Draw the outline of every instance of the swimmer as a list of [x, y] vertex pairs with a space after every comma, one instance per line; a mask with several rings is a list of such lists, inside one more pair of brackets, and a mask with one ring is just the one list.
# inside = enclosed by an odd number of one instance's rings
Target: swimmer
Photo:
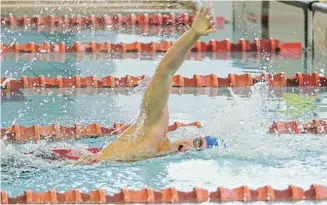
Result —
[[192, 149], [204, 149], [213, 147], [218, 145], [217, 138], [209, 137], [203, 137], [191, 138], [171, 143], [167, 135], [168, 130], [169, 114], [167, 102], [171, 92], [172, 82], [172, 77], [183, 63], [186, 57], [193, 46], [197, 42], [201, 36], [206, 36], [215, 31], [215, 20], [211, 9], [206, 7], [201, 7], [197, 12], [190, 29], [182, 35], [166, 53], [156, 69], [155, 73], [142, 99], [142, 103], [140, 112], [136, 122], [121, 134], [115, 141], [103, 148], [100, 152], [95, 155], [87, 156], [82, 157], [77, 163], [82, 164], [98, 161], [137, 161], [178, 152], [183, 152]]

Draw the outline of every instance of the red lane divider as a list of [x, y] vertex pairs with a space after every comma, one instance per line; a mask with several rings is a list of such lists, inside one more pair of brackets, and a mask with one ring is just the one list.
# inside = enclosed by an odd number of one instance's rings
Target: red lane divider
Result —
[[268, 185], [255, 189], [251, 189], [246, 186], [236, 187], [238, 188], [230, 189], [223, 187], [218, 187], [216, 191], [212, 192], [195, 186], [192, 191], [188, 192], [178, 191], [176, 188], [172, 187], [155, 191], [150, 188], [139, 190], [133, 190], [123, 189], [118, 193], [111, 195], [106, 195], [104, 190], [100, 189], [94, 190], [88, 193], [82, 193], [77, 189], [66, 191], [62, 193], [59, 193], [52, 189], [47, 192], [39, 193], [28, 190], [22, 195], [14, 197], [9, 197], [5, 191], [1, 191], [1, 204], [55, 204], [69, 204], [78, 203], [82, 204], [93, 203], [93, 204], [100, 203], [128, 204], [135, 203], [148, 203], [152, 204], [165, 203], [192, 203], [215, 202], [228, 202], [241, 201], [245, 202], [268, 201], [295, 201], [314, 200], [318, 201], [327, 200], [327, 187], [322, 185], [312, 184], [309, 189], [305, 190], [302, 188], [290, 184], [286, 190], [277, 190]]
[[[199, 75], [195, 74], [192, 78], [188, 78], [178, 75], [173, 76], [173, 80], [172, 87], [213, 87], [217, 88], [230, 87], [247, 87], [252, 86], [256, 83], [261, 82], [268, 82], [270, 87], [323, 87], [327, 86], [327, 76], [322, 77], [316, 72], [305, 74], [299, 72], [294, 76], [287, 77], [285, 73], [271, 74], [266, 74], [264, 73], [253, 78], [251, 74], [244, 74], [240, 75], [234, 74], [229, 74], [227, 78], [218, 77], [214, 74], [206, 75]], [[42, 75], [34, 78], [22, 75], [21, 80], [16, 80], [8, 79], [8, 77], [1, 78], [1, 83], [6, 90], [15, 90], [29, 88], [107, 88], [130, 87], [135, 87], [139, 85], [139, 82], [145, 78], [145, 76], [133, 76], [127, 75], [121, 78], [117, 78], [112, 76], [107, 76], [98, 81], [94, 76], [82, 77], [77, 75], [67, 78], [63, 78], [59, 76], [55, 78], [47, 78]]]
[[[63, 16], [46, 16], [28, 17], [25, 15], [22, 17], [18, 17], [10, 15], [6, 17], [1, 17], [1, 23], [7, 25], [15, 25], [24, 26], [33, 25], [37, 26], [42, 25], [61, 26], [66, 25], [88, 25], [95, 26], [120, 25], [191, 25], [193, 21], [194, 16], [186, 13], [176, 14], [160, 14], [162, 13], [150, 14], [150, 15], [146, 13], [137, 15], [133, 13], [132, 14], [126, 15], [119, 14], [113, 15], [104, 15], [100, 16], [92, 15], [87, 16], [75, 15], [69, 18], [67, 15]], [[225, 23], [224, 17], [215, 17], [217, 27], [224, 27]]]
[[[301, 133], [301, 131], [298, 123], [293, 121], [294, 122], [274, 122], [273, 126], [269, 128], [271, 133], [276, 132], [281, 133], [279, 134], [286, 133]], [[313, 120], [313, 122], [311, 123], [307, 123], [303, 124], [303, 128], [305, 133], [327, 133], [327, 121], [317, 120]], [[70, 149], [56, 149], [52, 150], [52, 159], [55, 160], [59, 159], [70, 160], [79, 160], [80, 158], [80, 154], [79, 154], [74, 151]], [[87, 150], [91, 153], [95, 153], [99, 152], [103, 148], [87, 148]]]
[[[86, 138], [92, 137], [96, 137], [121, 133], [125, 131], [130, 125], [126, 125], [119, 123], [114, 123], [113, 127], [103, 127], [98, 123], [95, 123], [84, 126], [80, 126], [76, 124], [72, 127], [61, 126], [57, 124], [46, 126], [41, 126], [37, 124], [30, 127], [26, 127], [21, 125], [14, 125], [9, 128], [1, 128], [1, 139], [7, 138], [7, 140], [18, 142], [24, 142], [32, 140], [36, 141], [40, 140], [44, 138], [52, 138], [56, 140], [64, 140], [77, 138], [81, 137]], [[168, 127], [168, 131], [174, 131], [177, 129], [182, 127], [193, 126], [200, 128], [202, 123], [198, 122], [193, 122], [185, 124], [180, 122], [176, 122]]]
[[[165, 52], [172, 46], [173, 42], [168, 41], [144, 43], [139, 42], [114, 44], [109, 42], [99, 43], [94, 42], [82, 43], [77, 41], [68, 46], [63, 42], [52, 44], [45, 42], [38, 44], [31, 42], [21, 45], [16, 42], [10, 45], [8, 44], [0, 44], [0, 49], [4, 52], [26, 52], [35, 53], [58, 52], [62, 53], [67, 52], [79, 53], [80, 52], [146, 52], [152, 53], [157, 52]], [[261, 51], [271, 52], [302, 53], [302, 46], [300, 42], [293, 42], [280, 44], [280, 41], [272, 38], [267, 40], [263, 39], [263, 40], [256, 39], [252, 43], [247, 40], [241, 40], [237, 43], [231, 43], [228, 39], [223, 41], [211, 40], [207, 43], [199, 41], [195, 43], [195, 44], [191, 50], [193, 52], [232, 52], [236, 51], [243, 52], [263, 52]]]
[[301, 126], [301, 123], [297, 121], [291, 121], [287, 122], [275, 121], [273, 123], [269, 128], [269, 132], [272, 133], [286, 134], [293, 133], [291, 134], [311, 133], [318, 134], [327, 133], [327, 121], [316, 119], [315, 119], [311, 121], [313, 122], [303, 123]]

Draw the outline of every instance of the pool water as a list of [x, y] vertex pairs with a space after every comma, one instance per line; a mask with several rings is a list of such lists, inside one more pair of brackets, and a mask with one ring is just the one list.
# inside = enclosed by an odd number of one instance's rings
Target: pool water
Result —
[[[227, 148], [220, 147], [200, 152], [191, 152], [133, 163], [105, 163], [89, 166], [78, 166], [63, 162], [51, 161], [22, 153], [33, 150], [47, 152], [53, 148], [74, 147], [102, 147], [118, 136], [107, 136], [94, 139], [54, 142], [41, 141], [36, 143], [14, 144], [1, 140], [1, 189], [7, 191], [10, 196], [21, 195], [25, 189], [43, 193], [51, 188], [60, 192], [76, 188], [86, 192], [96, 189], [104, 189], [107, 194], [117, 193], [121, 188], [140, 189], [147, 187], [158, 189], [173, 186], [180, 190], [191, 190], [195, 185], [213, 191], [219, 186], [233, 188], [243, 185], [255, 188], [269, 184], [276, 189], [286, 189], [290, 183], [307, 189], [312, 184], [327, 185], [327, 140], [326, 135], [303, 134], [297, 135], [276, 135], [268, 133], [268, 128], [274, 120], [299, 120], [305, 122], [310, 121], [314, 118], [327, 119], [327, 95], [325, 89], [315, 89], [319, 92], [312, 97], [313, 105], [291, 113], [287, 112], [288, 106], [284, 96], [294, 93], [300, 96], [305, 96], [301, 90], [289, 88], [276, 91], [267, 88], [266, 84], [257, 84], [250, 88], [216, 89], [203, 88], [199, 89], [174, 89], [168, 104], [170, 112], [170, 123], [177, 121], [187, 122], [198, 121], [202, 122], [203, 128], [185, 127], [168, 134], [172, 141], [190, 136], [211, 135], [225, 139]], [[30, 126], [34, 124], [46, 125], [58, 122], [63, 125], [71, 126], [76, 122], [83, 125], [98, 122], [103, 126], [111, 126], [115, 122], [130, 124], [136, 119], [142, 97], [141, 92], [130, 89], [67, 89], [63, 91], [56, 89], [35, 90], [27, 89], [14, 96], [2, 96], [1, 111], [1, 127], [7, 127], [15, 123]], [[52, 77], [59, 75], [70, 76], [77, 74], [81, 76], [95, 75], [99, 78], [109, 75], [120, 77], [127, 75], [140, 75], [145, 74], [151, 77], [163, 53], [154, 54], [137, 54], [127, 58], [115, 57], [97, 54], [84, 55], [66, 54], [58, 60], [53, 53], [44, 58], [34, 54], [3, 54], [1, 65], [1, 76], [8, 76], [19, 79], [22, 75], [33, 76], [42, 75]], [[245, 58], [238, 54], [233, 54], [227, 59], [212, 59], [211, 54], [205, 54], [203, 60], [196, 60], [191, 57], [184, 63], [178, 73], [190, 78], [194, 74], [214, 74], [224, 78], [230, 73], [250, 73], [254, 75], [264, 72], [284, 72], [288, 75], [293, 75], [297, 72], [305, 72], [303, 65], [305, 60], [304, 56], [298, 59], [274, 57], [265, 54], [258, 57], [254, 54], [248, 53]], [[72, 42], [77, 41], [93, 41], [130, 42], [137, 41], [146, 42], [167, 39], [167, 36], [149, 36], [85, 30], [79, 33], [51, 34], [17, 29], [11, 32], [7, 30], [2, 31], [3, 43], [9, 43], [15, 40], [21, 43], [32, 41], [39, 43], [45, 40]], [[215, 34], [206, 38], [224, 39], [226, 34], [218, 30]], [[174, 40], [178, 37], [177, 33], [168, 38]], [[187, 93], [180, 96], [179, 92]]]

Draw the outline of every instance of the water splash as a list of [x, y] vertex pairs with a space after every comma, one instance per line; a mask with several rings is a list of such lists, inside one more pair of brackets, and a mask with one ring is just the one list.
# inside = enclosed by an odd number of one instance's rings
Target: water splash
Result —
[[139, 81], [139, 85], [134, 88], [131, 92], [128, 93], [131, 95], [136, 95], [134, 94], [140, 95], [144, 95], [145, 92], [150, 84], [152, 78], [147, 75], [145, 75], [144, 79]]
[[271, 97], [271, 93], [266, 83], [259, 83], [251, 87], [251, 95], [246, 98], [240, 96], [234, 93], [237, 89], [229, 88], [230, 93], [232, 97], [225, 103], [214, 108], [210, 119], [207, 120], [211, 123], [205, 128], [205, 132], [209, 134], [223, 138], [227, 144], [227, 148], [222, 151], [218, 149], [211, 152], [215, 157], [218, 153], [221, 156], [230, 156], [238, 158], [242, 158], [248, 160], [258, 160], [267, 159], [272, 155], [278, 158], [288, 158], [297, 153], [290, 151], [285, 151], [288, 144], [275, 142], [274, 136], [267, 133], [269, 125], [271, 124], [273, 116], [277, 114], [271, 111], [276, 105], [276, 99]]
[[90, 153], [86, 149], [87, 145], [80, 142], [74, 145], [70, 144], [66, 142], [59, 142], [49, 143], [45, 141], [40, 141], [36, 143], [14, 144], [8, 142], [4, 140], [0, 140], [1, 148], [1, 179], [3, 182], [10, 183], [19, 178], [24, 177], [28, 174], [32, 173], [33, 174], [41, 172], [45, 172], [55, 168], [70, 164], [72, 163], [68, 161], [56, 161], [52, 160], [52, 152], [51, 150], [60, 148], [61, 149], [70, 149], [78, 151], [80, 155], [84, 154], [85, 155]]
[[199, 0], [193, 0], [191, 1], [182, 1], [178, 2], [181, 6], [182, 7], [184, 8], [182, 9], [188, 9], [194, 12], [200, 9], [200, 8], [204, 6], [206, 7], [213, 8], [213, 5], [211, 1]]

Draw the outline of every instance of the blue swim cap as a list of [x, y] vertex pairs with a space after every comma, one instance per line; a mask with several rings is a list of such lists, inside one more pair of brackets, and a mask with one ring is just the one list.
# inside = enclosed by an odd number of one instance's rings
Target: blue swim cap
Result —
[[205, 139], [207, 143], [207, 148], [212, 148], [214, 146], [218, 146], [222, 145], [225, 149], [226, 147], [226, 145], [223, 139], [222, 138], [220, 145], [219, 142], [218, 138], [210, 136], [205, 136]]

